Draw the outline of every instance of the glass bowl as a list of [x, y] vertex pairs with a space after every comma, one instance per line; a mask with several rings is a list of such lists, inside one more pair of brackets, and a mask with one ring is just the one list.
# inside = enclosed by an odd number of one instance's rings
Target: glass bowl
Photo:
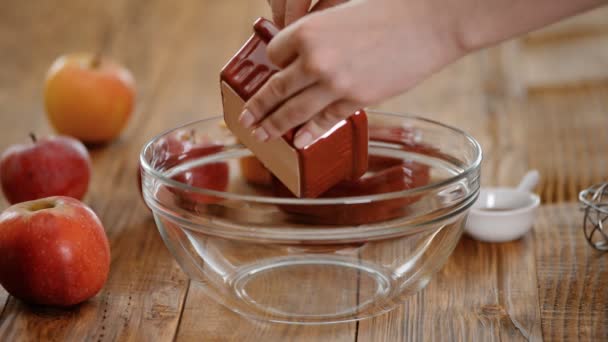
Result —
[[251, 318], [276, 322], [311, 324], [345, 322], [371, 317], [388, 311], [427, 285], [431, 278], [445, 263], [461, 236], [467, 212], [478, 196], [481, 156], [480, 146], [471, 136], [460, 130], [415, 116], [368, 111], [370, 171], [361, 182], [344, 182], [318, 199], [293, 198], [230, 133], [220, 117], [197, 121], [159, 135], [145, 145], [140, 156], [143, 197], [152, 212], [162, 239], [182, 268], [192, 280], [199, 283], [209, 296], [231, 310]]

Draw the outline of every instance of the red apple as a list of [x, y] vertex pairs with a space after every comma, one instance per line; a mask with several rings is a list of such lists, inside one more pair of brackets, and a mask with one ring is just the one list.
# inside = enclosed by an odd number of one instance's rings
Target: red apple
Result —
[[247, 182], [253, 185], [263, 187], [268, 187], [272, 185], [272, 181], [273, 175], [256, 157], [252, 155], [239, 159], [240, 166], [242, 175]]
[[110, 263], [110, 252], [108, 240], [101, 223], [93, 211], [78, 200], [67, 197], [51, 197], [43, 199], [20, 203], [6, 209], [0, 216], [0, 284], [12, 295], [28, 303], [58, 306], [69, 306], [80, 303], [97, 294], [104, 284], [108, 276]]
[[[160, 139], [156, 144], [157, 146], [154, 150], [154, 155], [150, 163], [153, 168], [165, 169], [178, 163], [178, 157], [191, 148], [194, 136], [191, 132], [181, 130]], [[138, 190], [142, 199], [144, 202], [142, 184], [142, 175], [141, 177], [142, 167], [138, 162], [137, 175], [137, 182]]]
[[204, 156], [214, 151], [207, 152], [205, 147], [212, 145], [218, 145], [213, 143], [206, 136], [197, 136], [194, 131], [183, 130], [179, 130], [160, 139], [157, 144], [151, 165], [154, 167], [166, 169], [174, 166], [184, 161], [197, 157]]
[[208, 141], [206, 139], [198, 137], [194, 131], [183, 130], [179, 130], [161, 138], [158, 142], [158, 149], [162, 151], [171, 156], [176, 156], [188, 151], [196, 144], [202, 144]]
[[60, 57], [52, 65], [48, 71], [44, 93], [46, 112], [51, 124], [59, 133], [75, 137], [86, 143], [105, 143], [117, 137], [125, 126], [133, 110], [135, 99], [134, 80], [130, 72], [125, 68], [117, 63], [105, 58], [88, 54], [73, 54]]
[[52, 196], [67, 196], [82, 199], [88, 189], [91, 173], [91, 162], [88, 152], [83, 144], [77, 140], [69, 137], [59, 136], [43, 138], [38, 140], [32, 135], [33, 143], [21, 145], [13, 145], [6, 150], [0, 158], [0, 180], [5, 197], [11, 204], [31, 200]]
[[[154, 154], [150, 163], [152, 167], [161, 170], [166, 170], [176, 166], [187, 161], [213, 153], [220, 151], [224, 147], [217, 144], [211, 143], [207, 137], [201, 136], [197, 136], [194, 131], [184, 130], [179, 130], [160, 139], [156, 144], [157, 145], [154, 149]], [[143, 199], [142, 189], [141, 164], [137, 171], [138, 183], [138, 190]]]
[[[152, 167], [161, 170], [167, 170], [191, 160], [220, 152], [225, 146], [211, 142], [205, 137], [196, 137], [194, 133], [189, 131], [177, 131], [159, 141], [151, 162]], [[229, 176], [229, 167], [226, 162], [215, 162], [191, 168], [172, 177], [173, 179], [191, 186], [196, 187], [221, 191], [225, 190], [228, 184]], [[173, 187], [169, 189], [174, 193], [178, 195], [182, 203], [186, 202], [190, 204], [203, 203], [213, 203], [218, 201], [219, 199], [213, 196], [208, 196], [180, 190]], [[141, 172], [141, 165], [138, 171], [138, 189], [143, 200]]]
[[[229, 165], [225, 162], [213, 162], [191, 168], [174, 176], [173, 179], [193, 187], [221, 191], [225, 191], [228, 185], [229, 175]], [[188, 152], [184, 153], [178, 163], [183, 163], [187, 161], [220, 152], [223, 148], [223, 145], [211, 144], [192, 147]], [[182, 200], [191, 203], [206, 203], [206, 204], [218, 202], [220, 199], [214, 196], [210, 196], [179, 190], [172, 188], [172, 191], [178, 194]]]

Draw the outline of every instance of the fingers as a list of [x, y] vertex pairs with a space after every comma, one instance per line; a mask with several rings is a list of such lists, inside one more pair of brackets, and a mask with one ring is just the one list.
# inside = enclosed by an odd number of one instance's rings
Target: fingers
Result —
[[[287, 21], [290, 20], [289, 24], [296, 20], [290, 17], [289, 19], [285, 18], [284, 21], [288, 26], [282, 30], [272, 39], [267, 48], [268, 57], [272, 63], [280, 67], [285, 67], [294, 60], [300, 51], [305, 51], [310, 49], [309, 44], [311, 34], [310, 20], [300, 20], [292, 25], [288, 25]], [[288, 9], [293, 13], [297, 13], [297, 19], [305, 15], [307, 13], [300, 14], [303, 8], [309, 8], [311, 1], [305, 0], [288, 0], [282, 4], [288, 7], [293, 6], [294, 9]], [[345, 2], [345, 0], [321, 0], [314, 5], [311, 11], [319, 11], [339, 4]], [[287, 14], [285, 7], [283, 13]], [[296, 14], [292, 15], [295, 19]]]
[[295, 96], [291, 98], [270, 115], [266, 117], [254, 132], [255, 137], [260, 141], [264, 141], [282, 136], [291, 129], [307, 121], [320, 112], [337, 99], [326, 87], [316, 84], [307, 88]]
[[294, 146], [298, 149], [304, 148], [317, 139], [326, 133], [338, 123], [348, 117], [360, 108], [356, 103], [348, 101], [339, 101], [330, 105], [299, 129], [294, 138]]
[[[271, 5], [275, 23], [284, 28], [272, 39], [267, 48], [268, 57], [272, 63], [283, 69], [271, 77], [262, 88], [253, 95], [245, 105], [245, 109], [238, 120], [245, 127], [257, 127], [253, 133], [258, 140], [263, 141], [280, 137], [293, 128], [304, 124], [295, 136], [294, 145], [299, 149], [309, 144], [359, 108], [357, 104], [344, 100], [350, 83], [348, 74], [339, 73], [331, 68], [332, 48], [318, 44], [318, 37], [325, 35], [319, 13], [297, 20], [308, 13], [312, 0], [268, 0]], [[319, 11], [342, 3], [347, 0], [319, 0], [310, 11]]]
[[284, 25], [287, 26], [301, 17], [307, 14], [311, 4], [312, 0], [287, 0], [285, 6]]
[[[272, 10], [273, 18], [274, 23], [281, 28], [285, 27], [307, 14], [311, 4], [313, 0], [268, 0]], [[328, 2], [336, 2], [336, 0], [332, 0]]]
[[337, 5], [345, 2], [349, 0], [320, 0], [312, 7], [311, 12], [323, 10]]
[[245, 109], [239, 118], [239, 122], [246, 128], [251, 127], [288, 98], [314, 83], [315, 79], [309, 74], [305, 73], [300, 60], [296, 60], [294, 63], [290, 64], [287, 68], [276, 73], [253, 95], [245, 105]]
[[283, 28], [294, 22], [298, 19], [306, 15], [309, 11], [318, 11], [329, 8], [347, 1], [347, 0], [319, 0], [311, 10], [310, 7], [312, 0], [267, 0], [272, 10], [273, 21], [278, 27]]
[[286, 67], [290, 63], [295, 59], [298, 54], [298, 50], [302, 41], [298, 36], [298, 32], [304, 31], [300, 27], [299, 23], [287, 27], [279, 32], [270, 42], [267, 47], [267, 52], [269, 60], [274, 64], [282, 68]]
[[285, 19], [286, 0], [269, 0], [270, 5], [272, 11], [273, 21], [277, 26], [281, 28], [285, 26], [284, 17]]

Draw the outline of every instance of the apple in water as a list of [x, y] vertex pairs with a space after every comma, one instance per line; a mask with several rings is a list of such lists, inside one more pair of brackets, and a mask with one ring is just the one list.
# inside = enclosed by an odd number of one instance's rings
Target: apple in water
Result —
[[272, 181], [273, 175], [256, 157], [252, 155], [253, 156], [242, 157], [239, 161], [241, 172], [245, 180], [249, 183], [258, 186], [272, 186]]
[[[155, 154], [151, 162], [152, 167], [162, 170], [166, 170], [191, 160], [219, 152], [225, 147], [221, 144], [212, 142], [204, 137], [199, 139], [195, 135], [193, 131], [180, 130], [163, 138], [158, 142]], [[227, 162], [214, 162], [192, 168], [176, 175], [172, 178], [178, 181], [189, 185], [221, 191], [226, 189], [228, 185], [228, 180], [229, 168]], [[140, 194], [142, 190], [141, 169], [141, 165], [137, 170], [137, 183]], [[212, 200], [210, 196], [198, 196], [201, 200], [205, 201]]]
[[[180, 130], [161, 138], [158, 142], [151, 163], [152, 167], [161, 170], [167, 170], [184, 163], [213, 154], [220, 152], [225, 146], [211, 141], [206, 136], [197, 136], [194, 131]], [[227, 163], [222, 161], [218, 161], [190, 168], [173, 176], [173, 179], [182, 183], [195, 187], [220, 191], [226, 190], [229, 179], [229, 167]], [[184, 203], [192, 204], [201, 203], [213, 203], [219, 201], [218, 198], [181, 190], [171, 186], [169, 190], [177, 195], [180, 200]], [[138, 171], [138, 185], [140, 193], [144, 198], [142, 192], [141, 165]]]
[[[173, 179], [193, 187], [197, 188], [221, 191], [225, 191], [228, 185], [229, 177], [229, 165], [225, 162], [213, 162], [193, 167], [179, 173], [173, 177]], [[180, 163], [220, 152], [225, 147], [218, 144], [205, 145], [195, 146], [186, 153], [184, 158], [180, 162]], [[214, 196], [210, 196], [186, 191], [178, 190], [172, 187], [172, 191], [178, 193], [183, 201], [191, 203], [203, 203], [207, 204], [217, 202], [221, 200]]]
[[[190, 149], [194, 142], [194, 136], [193, 132], [183, 131], [185, 130], [180, 130], [160, 139], [157, 143], [154, 154], [150, 163], [154, 168], [165, 169], [169, 168], [177, 164], [179, 159], [184, 153]], [[139, 193], [143, 201], [142, 176], [142, 167], [138, 162], [137, 175], [137, 184]]]
[[91, 54], [70, 54], [58, 58], [52, 65], [47, 74], [44, 92], [44, 98], [47, 116], [51, 124], [57, 132], [77, 138], [86, 143], [95, 144], [108, 142], [117, 137], [126, 125], [133, 111], [135, 100], [135, 89], [134, 80], [128, 69], [107, 58]]
[[28, 144], [12, 145], [0, 157], [0, 180], [5, 197], [12, 204], [52, 196], [69, 196], [80, 200], [86, 195], [91, 175], [91, 161], [87, 150], [81, 142], [73, 138], [64, 136], [55, 136], [37, 139], [34, 135], [30, 135], [33, 141]]
[[207, 139], [198, 138], [194, 131], [183, 130], [179, 130], [165, 137], [161, 138], [158, 143], [159, 147], [159, 150], [166, 154], [166, 156], [171, 157], [177, 157], [190, 150], [193, 146], [207, 143]]
[[110, 264], [110, 252], [109, 243], [101, 222], [92, 210], [76, 199], [58, 196], [20, 203], [10, 207], [0, 214], [0, 283], [11, 295], [28, 303], [63, 307], [78, 304], [97, 294], [107, 280]]

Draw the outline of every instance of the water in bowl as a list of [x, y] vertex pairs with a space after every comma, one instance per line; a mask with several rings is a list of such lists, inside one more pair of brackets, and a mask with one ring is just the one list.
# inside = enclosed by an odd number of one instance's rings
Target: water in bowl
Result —
[[[254, 318], [264, 318], [277, 322], [320, 323], [348, 321], [379, 314], [393, 308], [406, 296], [424, 287], [437, 268], [428, 265], [443, 265], [461, 235], [464, 216], [459, 214], [441, 222], [429, 225], [422, 222], [432, 222], [437, 210], [459, 201], [467, 190], [465, 183], [457, 183], [443, 189], [430, 200], [426, 198], [422, 188], [419, 194], [420, 200], [407, 205], [404, 216], [383, 222], [371, 222], [359, 225], [337, 224], [314, 225], [300, 216], [287, 213], [268, 190], [246, 183], [241, 174], [239, 159], [252, 155], [242, 145], [230, 145], [219, 153], [189, 161], [164, 171], [164, 176], [171, 177], [181, 172], [209, 163], [225, 162], [229, 164], [230, 178], [227, 189], [218, 203], [204, 203], [188, 210], [197, 217], [189, 217], [188, 221], [175, 222], [156, 216], [157, 223], [165, 242], [185, 270], [206, 292], [232, 310]], [[370, 142], [370, 155], [388, 157], [420, 163], [430, 168], [431, 183], [441, 183], [463, 172], [456, 161], [401, 150], [383, 142]], [[344, 200], [349, 205], [370, 203], [387, 193]], [[306, 200], [282, 199], [283, 204], [306, 203]], [[327, 205], [333, 205], [334, 199], [323, 199]]]

